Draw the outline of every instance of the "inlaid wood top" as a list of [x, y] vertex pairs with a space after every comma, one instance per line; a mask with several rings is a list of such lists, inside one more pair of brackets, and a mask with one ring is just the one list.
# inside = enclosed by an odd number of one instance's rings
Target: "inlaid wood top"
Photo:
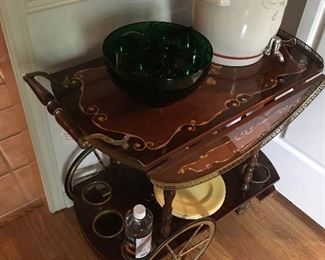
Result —
[[[52, 87], [55, 97], [82, 131], [87, 141], [94, 146], [134, 167], [147, 171], [157, 184], [169, 183], [171, 188], [175, 183], [190, 182], [198, 178], [203, 178], [209, 172], [223, 167], [259, 141], [261, 136], [268, 134], [305, 101], [312, 92], [311, 87], [321, 84], [321, 77], [309, 84], [304, 82], [322, 71], [322, 60], [315, 52], [298, 41], [295, 47], [281, 47], [286, 62], [281, 63], [274, 57], [264, 57], [258, 63], [245, 67], [224, 67], [216, 64], [212, 64], [208, 75], [198, 89], [189, 96], [168, 106], [162, 108], [148, 107], [138, 103], [123, 93], [113, 82], [100, 59], [58, 72], [51, 75]], [[186, 151], [199, 142], [203, 144], [196, 148], [201, 154], [192, 153], [185, 158]], [[258, 130], [245, 141], [237, 135], [246, 135], [256, 125]], [[210, 160], [206, 159], [213, 154], [217, 157], [216, 145], [226, 149], [219, 148], [219, 164], [214, 162], [216, 158]], [[168, 167], [173, 168], [174, 174], [165, 173]], [[239, 150], [237, 142], [242, 142]], [[195, 167], [200, 167], [199, 171], [195, 171]], [[177, 162], [173, 161], [173, 157], [177, 158]], [[205, 160], [199, 156], [206, 156]]]

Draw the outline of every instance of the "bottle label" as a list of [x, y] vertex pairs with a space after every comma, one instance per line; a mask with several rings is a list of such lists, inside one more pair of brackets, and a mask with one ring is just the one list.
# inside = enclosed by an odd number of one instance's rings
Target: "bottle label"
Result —
[[150, 232], [147, 236], [142, 238], [138, 238], [135, 240], [136, 248], [135, 257], [136, 259], [145, 257], [146, 256], [150, 253], [151, 249], [152, 236], [152, 232]]

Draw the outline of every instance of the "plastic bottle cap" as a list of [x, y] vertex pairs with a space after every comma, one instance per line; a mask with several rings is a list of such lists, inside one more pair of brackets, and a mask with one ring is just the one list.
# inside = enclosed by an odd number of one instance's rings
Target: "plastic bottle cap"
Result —
[[133, 214], [134, 218], [139, 219], [143, 219], [146, 215], [146, 209], [143, 205], [139, 204], [135, 206], [134, 206], [133, 210]]

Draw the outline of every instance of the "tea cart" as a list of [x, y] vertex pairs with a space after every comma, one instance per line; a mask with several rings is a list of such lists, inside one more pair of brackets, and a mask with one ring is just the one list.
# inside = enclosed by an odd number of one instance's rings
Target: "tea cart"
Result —
[[[196, 91], [189, 96], [171, 105], [161, 108], [146, 107], [132, 100], [117, 88], [106, 71], [101, 59], [95, 60], [51, 74], [36, 72], [26, 74], [24, 78], [41, 102], [55, 118], [61, 127], [67, 131], [83, 150], [71, 166], [66, 176], [65, 187], [67, 195], [74, 201], [76, 214], [84, 234], [99, 255], [109, 259], [121, 259], [123, 254], [123, 214], [137, 203], [142, 203], [154, 213], [154, 248], [148, 259], [160, 259], [165, 256], [171, 259], [183, 259], [191, 254], [190, 259], [198, 259], [209, 245], [215, 232], [215, 221], [234, 210], [241, 214], [249, 205], [250, 199], [255, 196], [262, 199], [274, 191], [274, 183], [280, 179], [274, 167], [259, 149], [279, 133], [307, 107], [325, 86], [325, 76], [321, 74], [323, 67], [323, 60], [315, 51], [296, 38], [294, 46], [280, 48], [285, 61], [280, 63], [276, 57], [265, 57], [259, 62], [247, 67], [238, 68], [224, 67], [212, 63], [209, 73]], [[206, 182], [222, 174], [226, 187], [226, 198], [221, 208], [209, 217], [191, 221], [173, 217], [172, 203], [177, 190], [186, 188]], [[104, 169], [86, 179], [76, 180], [74, 176], [82, 160], [94, 151]], [[162, 188], [165, 202], [162, 208], [156, 201], [152, 186]], [[47, 78], [51, 83], [53, 95], [34, 78], [39, 76]], [[97, 153], [98, 150], [108, 155], [111, 159], [110, 166], [105, 165]], [[280, 30], [279, 35], [282, 39], [288, 40], [294, 37]]]

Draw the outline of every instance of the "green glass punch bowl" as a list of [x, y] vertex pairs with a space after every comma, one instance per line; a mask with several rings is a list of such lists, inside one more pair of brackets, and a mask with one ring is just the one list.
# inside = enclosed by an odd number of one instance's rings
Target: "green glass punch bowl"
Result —
[[165, 106], [188, 95], [199, 86], [201, 81], [208, 71], [212, 58], [212, 47], [208, 39], [198, 32], [189, 27], [173, 23], [165, 22], [141, 22], [127, 25], [117, 29], [107, 36], [103, 44], [103, 54], [106, 67], [118, 87], [128, 95], [132, 97], [139, 102], [151, 106]]

